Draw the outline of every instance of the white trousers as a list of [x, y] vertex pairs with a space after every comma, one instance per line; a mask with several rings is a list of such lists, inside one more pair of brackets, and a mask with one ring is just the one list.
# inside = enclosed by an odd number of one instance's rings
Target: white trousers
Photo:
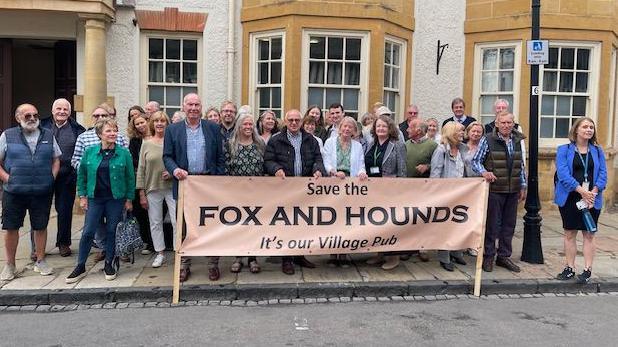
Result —
[[150, 225], [150, 230], [154, 248], [158, 252], [165, 250], [165, 243], [163, 229], [163, 201], [166, 202], [168, 209], [168, 215], [173, 228], [174, 249], [176, 246], [176, 202], [173, 198], [172, 191], [170, 188], [165, 190], [155, 190], [150, 192], [146, 195], [148, 203], [148, 213]]

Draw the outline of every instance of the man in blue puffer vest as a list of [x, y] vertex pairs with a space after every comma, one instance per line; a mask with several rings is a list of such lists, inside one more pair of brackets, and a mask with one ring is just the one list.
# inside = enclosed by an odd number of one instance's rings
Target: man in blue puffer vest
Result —
[[10, 281], [16, 276], [15, 257], [19, 239], [18, 229], [23, 226], [26, 211], [29, 211], [31, 227], [34, 233], [37, 260], [34, 265], [34, 270], [42, 275], [53, 275], [53, 270], [45, 261], [45, 249], [47, 237], [47, 228], [50, 212], [54, 180], [59, 172], [61, 151], [50, 130], [41, 128], [37, 109], [31, 104], [22, 104], [15, 110], [15, 116], [19, 125], [6, 130], [0, 137], [0, 179], [3, 183], [4, 191], [2, 201], [2, 229], [6, 230], [5, 241], [7, 263], [0, 275], [0, 281]]

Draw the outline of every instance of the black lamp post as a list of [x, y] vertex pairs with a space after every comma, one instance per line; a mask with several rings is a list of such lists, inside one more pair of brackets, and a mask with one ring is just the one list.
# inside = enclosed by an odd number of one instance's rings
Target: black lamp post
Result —
[[[538, 92], [531, 92], [530, 99], [529, 128], [529, 159], [528, 192], [525, 204], [526, 213], [524, 217], [524, 236], [521, 260], [529, 263], [540, 264], [544, 263], [541, 241], [541, 223], [542, 219], [538, 212], [541, 210], [539, 195], [538, 176], [538, 139], [539, 135], [538, 112]], [[540, 0], [532, 0], [532, 40], [539, 40], [540, 36]], [[531, 67], [531, 83], [530, 90], [539, 86], [539, 66], [534, 64]]]

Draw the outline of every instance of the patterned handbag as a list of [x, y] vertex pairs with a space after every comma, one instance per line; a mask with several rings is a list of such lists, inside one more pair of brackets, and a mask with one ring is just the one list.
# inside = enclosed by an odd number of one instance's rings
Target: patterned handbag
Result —
[[121, 256], [131, 256], [131, 263], [134, 263], [135, 256], [134, 258], [135, 251], [143, 248], [144, 244], [141, 238], [139, 230], [140, 230], [138, 222], [131, 212], [125, 211], [122, 219], [118, 224], [116, 228], [116, 234], [115, 253], [114, 264], [117, 270], [119, 269], [119, 260]]

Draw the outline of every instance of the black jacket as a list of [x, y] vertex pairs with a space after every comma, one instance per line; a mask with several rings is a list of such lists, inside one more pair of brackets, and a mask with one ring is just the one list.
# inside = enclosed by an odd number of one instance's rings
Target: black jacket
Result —
[[[284, 130], [272, 136], [269, 141], [264, 154], [264, 170], [269, 175], [274, 175], [279, 169], [283, 169], [287, 176], [294, 176], [294, 169], [295, 151], [287, 136], [287, 132], [284, 128]], [[325, 171], [319, 145], [317, 141], [312, 135], [307, 133], [301, 129], [302, 139], [301, 148], [302, 170], [302, 176], [312, 176], [316, 171], [320, 171], [325, 176]]]

